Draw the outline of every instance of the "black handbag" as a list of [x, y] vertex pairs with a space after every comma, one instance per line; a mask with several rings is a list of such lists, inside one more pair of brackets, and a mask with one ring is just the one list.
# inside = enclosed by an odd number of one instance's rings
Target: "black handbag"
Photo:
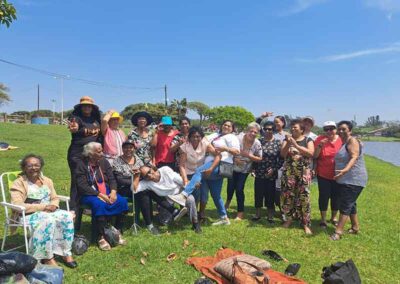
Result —
[[219, 166], [219, 174], [221, 177], [232, 178], [233, 175], [234, 165], [235, 164], [223, 161], [220, 161]]
[[74, 238], [72, 245], [72, 252], [76, 255], [81, 255], [85, 253], [87, 251], [90, 244], [90, 243], [86, 238], [84, 235], [80, 235], [76, 234], [75, 233]]
[[104, 237], [109, 244], [113, 247], [117, 246], [119, 243], [121, 233], [114, 227], [112, 225], [108, 224], [108, 225], [104, 227]]
[[344, 263], [345, 262], [338, 262], [334, 264], [329, 267], [324, 267], [323, 272], [321, 276], [324, 279], [323, 284], [361, 284], [361, 280], [357, 269], [352, 259], [350, 259]]

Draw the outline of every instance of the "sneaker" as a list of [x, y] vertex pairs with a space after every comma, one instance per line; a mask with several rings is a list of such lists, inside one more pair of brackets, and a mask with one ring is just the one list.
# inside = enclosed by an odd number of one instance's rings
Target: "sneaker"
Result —
[[192, 229], [193, 229], [195, 233], [199, 234], [202, 233], [202, 229], [201, 228], [200, 223], [197, 223], [192, 225]]
[[174, 214], [174, 222], [176, 222], [180, 220], [188, 211], [187, 207], [183, 207], [175, 216]]
[[184, 207], [185, 206], [187, 197], [184, 194], [180, 193], [181, 194], [169, 195], [168, 194], [168, 198], [174, 202]]
[[212, 223], [213, 226], [224, 225], [230, 225], [230, 223], [229, 219], [220, 219], [219, 221]]
[[148, 230], [152, 235], [156, 236], [160, 235], [160, 233], [158, 229], [154, 226], [150, 228], [148, 228]]

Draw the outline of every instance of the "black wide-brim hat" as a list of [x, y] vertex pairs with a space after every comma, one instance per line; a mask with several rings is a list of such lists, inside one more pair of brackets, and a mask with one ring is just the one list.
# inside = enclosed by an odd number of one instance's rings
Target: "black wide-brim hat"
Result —
[[140, 117], [142, 117], [146, 118], [147, 122], [147, 125], [151, 124], [154, 121], [152, 117], [148, 112], [142, 111], [141, 112], [137, 112], [131, 117], [131, 121], [134, 126], [137, 126], [137, 122]]

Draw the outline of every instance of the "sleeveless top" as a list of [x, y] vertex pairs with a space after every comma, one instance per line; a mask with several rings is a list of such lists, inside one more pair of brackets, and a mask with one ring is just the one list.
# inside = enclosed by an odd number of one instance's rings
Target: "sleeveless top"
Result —
[[[358, 141], [360, 148], [360, 154], [352, 168], [348, 172], [338, 179], [336, 181], [337, 183], [342, 184], [346, 184], [358, 186], [365, 187], [368, 178], [363, 155], [363, 145]], [[349, 153], [347, 149], [347, 143], [344, 143], [338, 152], [335, 156], [335, 170], [340, 170], [345, 168], [350, 159]]]

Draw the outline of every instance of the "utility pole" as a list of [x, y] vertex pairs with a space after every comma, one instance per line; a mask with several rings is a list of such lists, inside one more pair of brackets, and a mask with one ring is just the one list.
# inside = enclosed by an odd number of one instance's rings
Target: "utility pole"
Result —
[[63, 124], [64, 114], [64, 79], [63, 77], [59, 78], [61, 79], [61, 124], [60, 122], [61, 126]]
[[39, 107], [40, 103], [40, 87], [38, 83], [37, 88], [37, 111], [39, 111], [40, 105]]
[[167, 107], [168, 106], [167, 91], [167, 85], [165, 84], [164, 88], [165, 102], [165, 106]]

